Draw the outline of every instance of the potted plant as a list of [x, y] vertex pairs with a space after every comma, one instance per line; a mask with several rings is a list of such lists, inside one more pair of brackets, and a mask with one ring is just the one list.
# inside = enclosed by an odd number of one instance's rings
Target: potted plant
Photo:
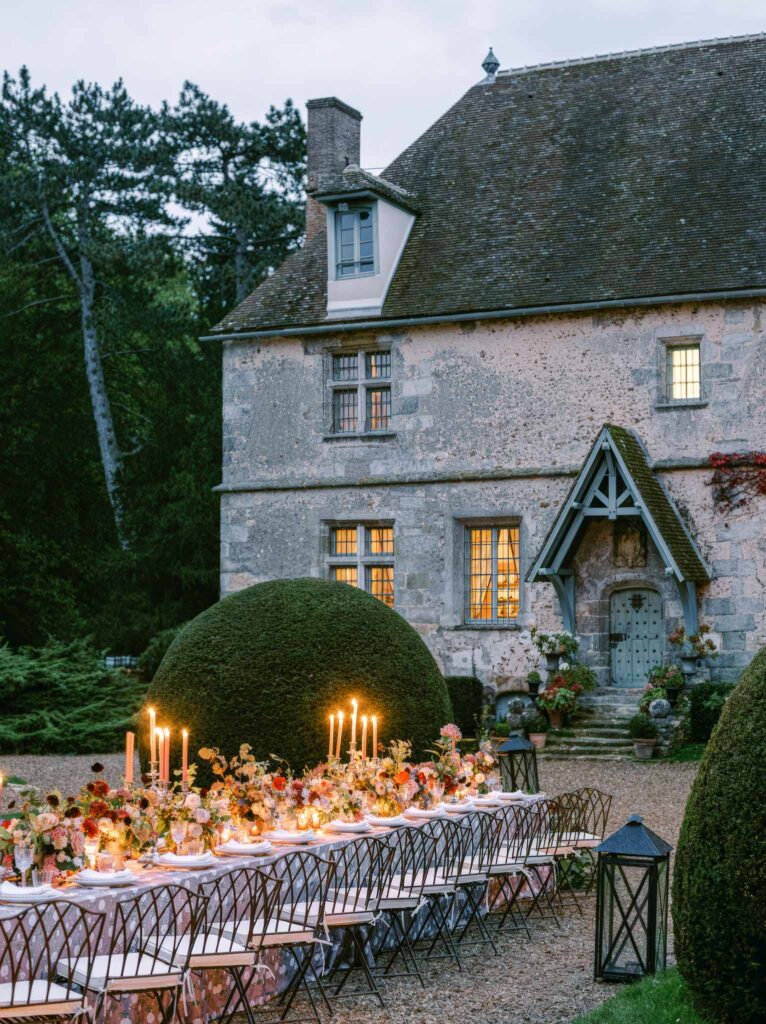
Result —
[[533, 626], [530, 632], [534, 644], [537, 649], [546, 659], [546, 669], [550, 672], [555, 672], [558, 668], [562, 657], [572, 658], [579, 648], [579, 640], [570, 632], [566, 630], [560, 632], [546, 633]]
[[499, 720], [494, 723], [492, 730], [492, 738], [496, 743], [507, 739], [510, 734], [510, 723], [506, 720]]
[[684, 677], [677, 665], [656, 665], [649, 671], [649, 686], [665, 690], [665, 695], [671, 706], [675, 706], [684, 685]]
[[547, 735], [549, 724], [548, 719], [543, 715], [539, 713], [525, 720], [525, 732], [529, 739], [538, 750], [542, 750], [546, 747]]
[[688, 676], [695, 673], [700, 661], [709, 657], [716, 657], [718, 652], [715, 643], [708, 635], [711, 631], [711, 627], [704, 623], [699, 625], [697, 632], [687, 636], [685, 627], [681, 626], [668, 636], [669, 642], [678, 649], [683, 674]]
[[536, 670], [532, 670], [527, 674], [526, 679], [529, 694], [533, 699], [537, 697], [541, 685], [543, 681], [540, 673]]
[[560, 729], [563, 722], [563, 716], [571, 713], [576, 703], [577, 695], [575, 691], [569, 688], [561, 682], [557, 682], [561, 677], [557, 676], [538, 697], [538, 706], [547, 716], [551, 728]]
[[628, 728], [634, 743], [634, 751], [636, 759], [643, 760], [652, 759], [657, 741], [657, 727], [650, 717], [642, 712], [629, 719]]
[[648, 714], [649, 707], [652, 702], [657, 699], [668, 699], [666, 691], [664, 687], [655, 685], [651, 680], [643, 690], [638, 703], [639, 712], [644, 715]]

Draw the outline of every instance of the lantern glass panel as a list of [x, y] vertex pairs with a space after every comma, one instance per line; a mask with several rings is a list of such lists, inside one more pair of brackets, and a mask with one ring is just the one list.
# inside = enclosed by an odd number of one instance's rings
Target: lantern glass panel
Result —
[[665, 966], [666, 941], [668, 861], [614, 856], [600, 857], [599, 870], [599, 899], [596, 976], [609, 980], [628, 980], [654, 973]]
[[510, 752], [499, 757], [503, 790], [510, 792], [520, 790], [526, 793], [539, 793], [539, 786], [536, 756], [536, 750], [527, 751]]

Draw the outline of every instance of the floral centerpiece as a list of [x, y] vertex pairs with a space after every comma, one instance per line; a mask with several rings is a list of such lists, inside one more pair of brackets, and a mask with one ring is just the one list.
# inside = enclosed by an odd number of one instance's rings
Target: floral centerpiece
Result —
[[51, 867], [60, 872], [77, 871], [84, 863], [85, 840], [82, 812], [71, 796], [65, 801], [56, 790], [44, 797], [38, 791], [27, 790], [28, 797], [20, 807], [20, 816], [0, 827], [0, 861], [5, 868], [13, 868], [15, 847], [31, 847], [33, 866], [40, 868]]
[[490, 742], [485, 740], [481, 743], [478, 751], [474, 754], [468, 754], [464, 756], [462, 766], [462, 773], [465, 777], [470, 791], [477, 794], [486, 794], [490, 792], [491, 786], [495, 781], [499, 782], [499, 765]]

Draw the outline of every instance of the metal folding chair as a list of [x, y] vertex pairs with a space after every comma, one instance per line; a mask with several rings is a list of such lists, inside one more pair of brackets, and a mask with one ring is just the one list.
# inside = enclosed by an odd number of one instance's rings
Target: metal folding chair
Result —
[[[90, 1010], [87, 998], [90, 981], [90, 966], [94, 962], [102, 935], [105, 915], [87, 910], [66, 900], [52, 900], [0, 919], [0, 1021], [73, 1020]], [[61, 983], [56, 972], [60, 959], [83, 962], [86, 967], [78, 982], [68, 979]]]
[[524, 930], [529, 939], [530, 935], [526, 914], [522, 913], [519, 904], [520, 893], [528, 881], [525, 866], [533, 838], [532, 815], [526, 806], [508, 805], [498, 809], [493, 815], [498, 823], [499, 840], [489, 872], [491, 893], [488, 908], [488, 915], [502, 902], [502, 914], [498, 913], [497, 932], [503, 928], [510, 916], [515, 930]]
[[158, 1008], [160, 1024], [169, 1024], [176, 1019], [179, 999], [186, 981], [191, 953], [197, 940], [203, 919], [201, 911], [204, 900], [198, 893], [177, 885], [164, 885], [144, 889], [138, 894], [117, 902], [114, 912], [109, 952], [91, 957], [60, 957], [57, 963], [57, 975], [96, 994], [96, 1016], [103, 1010], [107, 998], [118, 1000], [126, 994], [143, 993], [154, 996]]

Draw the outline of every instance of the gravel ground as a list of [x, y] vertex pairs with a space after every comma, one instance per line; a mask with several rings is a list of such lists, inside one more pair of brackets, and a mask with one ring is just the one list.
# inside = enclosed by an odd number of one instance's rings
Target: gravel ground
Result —
[[[442, 964], [428, 971], [428, 987], [424, 992], [410, 982], [392, 981], [385, 986], [386, 1009], [382, 1011], [369, 999], [348, 1001], [332, 1018], [338, 1024], [445, 1024], [462, 1024], [474, 1018], [485, 1024], [567, 1024], [614, 994], [613, 987], [595, 984], [592, 979], [594, 899], [588, 899], [583, 918], [573, 912], [563, 912], [561, 931], [550, 921], [534, 921], [530, 942], [511, 932], [500, 935], [498, 958], [484, 951], [468, 952], [463, 973]], [[550, 760], [540, 762], [541, 786], [550, 795], [589, 784], [614, 795], [609, 830], [621, 826], [632, 812], [640, 813], [651, 828], [675, 846], [686, 800], [698, 766], [691, 764]], [[17, 775], [44, 788], [55, 786], [71, 793], [90, 778], [90, 765], [97, 760], [106, 765], [108, 778], [115, 778], [124, 769], [124, 759], [118, 755], [78, 757], [0, 757], [0, 772]]]

